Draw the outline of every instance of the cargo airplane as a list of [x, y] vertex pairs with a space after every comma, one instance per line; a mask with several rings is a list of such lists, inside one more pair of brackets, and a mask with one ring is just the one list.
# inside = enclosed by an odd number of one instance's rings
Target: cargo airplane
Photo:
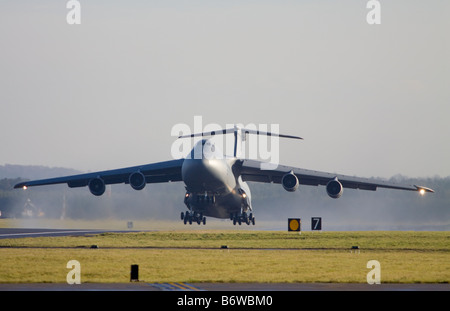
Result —
[[242, 146], [247, 134], [264, 135], [295, 139], [302, 139], [301, 137], [265, 132], [235, 126], [233, 128], [181, 136], [179, 138], [206, 136], [211, 136], [230, 133], [234, 134], [234, 149], [233, 156], [225, 156], [212, 139], [202, 139], [197, 142], [191, 152], [184, 158], [118, 169], [54, 178], [22, 182], [13, 187], [25, 189], [32, 186], [59, 184], [66, 184], [71, 188], [87, 186], [93, 195], [100, 196], [104, 193], [106, 185], [123, 183], [128, 184], [135, 190], [142, 190], [147, 184], [169, 182], [184, 182], [186, 191], [184, 201], [187, 211], [181, 213], [181, 218], [185, 224], [194, 222], [206, 224], [206, 216], [218, 218], [229, 218], [234, 224], [238, 223], [255, 224], [251, 199], [251, 193], [247, 182], [257, 182], [281, 184], [286, 191], [293, 192], [301, 185], [317, 186], [321, 185], [325, 186], [326, 193], [332, 198], [336, 199], [342, 196], [344, 188], [367, 190], [374, 191], [378, 188], [383, 188], [416, 191], [423, 195], [427, 192], [435, 192], [430, 188], [414, 185], [404, 185], [383, 181], [316, 171], [281, 165], [276, 165], [267, 170], [266, 162], [240, 157]]

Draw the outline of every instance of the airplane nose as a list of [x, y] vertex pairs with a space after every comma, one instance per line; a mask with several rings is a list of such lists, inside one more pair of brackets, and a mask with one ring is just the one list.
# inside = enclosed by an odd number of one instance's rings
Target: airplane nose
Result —
[[183, 162], [182, 169], [182, 178], [184, 182], [190, 191], [194, 192], [198, 191], [199, 192], [206, 190], [209, 191], [213, 191], [223, 186], [223, 176], [226, 176], [227, 173], [223, 165], [222, 161], [205, 159], [187, 159]]
[[208, 140], [203, 140], [198, 142], [189, 155], [184, 161], [182, 167], [182, 178], [190, 192], [217, 191], [225, 188], [234, 187], [235, 182], [233, 173], [230, 174], [230, 168], [223, 155], [220, 150], [215, 147], [215, 144]]

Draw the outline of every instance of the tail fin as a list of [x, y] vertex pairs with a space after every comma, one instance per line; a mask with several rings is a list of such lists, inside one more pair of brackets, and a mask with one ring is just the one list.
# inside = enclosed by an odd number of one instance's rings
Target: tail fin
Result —
[[211, 136], [232, 133], [234, 133], [234, 158], [241, 154], [240, 153], [242, 148], [242, 144], [246, 139], [246, 134], [251, 134], [271, 136], [276, 136], [285, 138], [298, 139], [304, 140], [303, 138], [296, 136], [274, 133], [261, 131], [252, 129], [248, 129], [235, 125], [234, 128], [205, 132], [179, 136], [178, 138], [183, 138], [203, 136]]

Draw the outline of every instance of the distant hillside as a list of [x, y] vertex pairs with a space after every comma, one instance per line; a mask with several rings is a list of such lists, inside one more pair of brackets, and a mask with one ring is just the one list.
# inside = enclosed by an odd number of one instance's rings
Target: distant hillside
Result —
[[53, 167], [39, 166], [35, 166], [13, 165], [7, 164], [0, 167], [0, 179], [4, 179], [7, 178], [12, 179], [16, 178], [29, 179], [39, 179], [55, 177], [77, 174], [82, 173], [82, 172], [73, 169], [65, 168]]

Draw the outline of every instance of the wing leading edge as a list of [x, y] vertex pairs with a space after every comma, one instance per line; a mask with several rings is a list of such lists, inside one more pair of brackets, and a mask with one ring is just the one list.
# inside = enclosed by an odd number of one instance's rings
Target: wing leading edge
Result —
[[374, 191], [378, 188], [383, 188], [414, 191], [418, 191], [422, 193], [427, 192], [434, 192], [432, 189], [425, 187], [414, 185], [404, 185], [378, 180], [343, 175], [304, 169], [281, 165], [280, 165], [274, 170], [262, 170], [261, 166], [264, 162], [245, 159], [247, 160], [240, 160], [238, 165], [243, 181], [274, 183], [282, 184], [283, 176], [290, 173], [296, 176], [299, 184], [315, 186], [322, 185], [326, 186], [331, 180], [337, 179], [342, 185], [345, 188], [368, 190]]
[[101, 179], [105, 185], [111, 184], [130, 183], [130, 177], [135, 173], [145, 177], [145, 183], [156, 183], [182, 180], [181, 173], [181, 167], [184, 159], [179, 159], [175, 160], [154, 163], [140, 166], [136, 166], [118, 169], [69, 176], [23, 182], [15, 185], [14, 188], [23, 188], [35, 186], [58, 184], [62, 184], [66, 183], [71, 188], [88, 186], [91, 180], [96, 179]]

